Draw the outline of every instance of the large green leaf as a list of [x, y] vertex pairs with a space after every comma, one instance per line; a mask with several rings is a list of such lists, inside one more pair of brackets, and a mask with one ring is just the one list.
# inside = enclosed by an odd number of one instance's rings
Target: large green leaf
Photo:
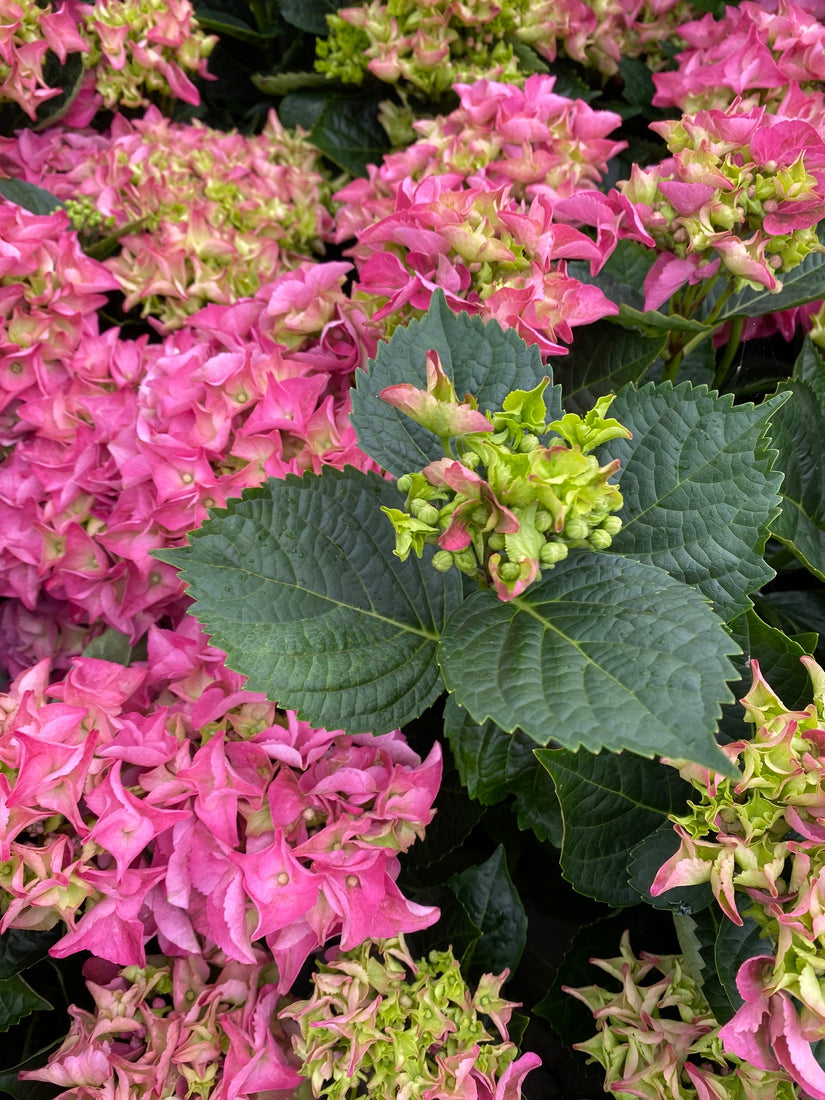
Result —
[[0, 980], [8, 978], [30, 967], [47, 956], [50, 948], [60, 936], [55, 931], [38, 931], [12, 928], [0, 935]]
[[37, 215], [47, 215], [64, 208], [63, 202], [51, 193], [42, 188], [22, 180], [13, 178], [0, 179], [0, 196]]
[[356, 176], [367, 176], [367, 165], [380, 162], [389, 148], [389, 140], [377, 117], [380, 96], [366, 93], [355, 95], [330, 95], [311, 129], [310, 139], [333, 163]]
[[[459, 397], [472, 393], [483, 411], [499, 410], [507, 394], [515, 389], [531, 390], [552, 371], [543, 365], [536, 345], [529, 346], [511, 329], [505, 330], [495, 321], [486, 322], [464, 311], [455, 314], [448, 306], [443, 292], [437, 290], [424, 317], [396, 330], [388, 343], [381, 343], [367, 372], [356, 371], [356, 386], [352, 393], [352, 421], [361, 447], [385, 469], [397, 476], [419, 469], [443, 456], [440, 438], [379, 398], [378, 394], [388, 386], [406, 381], [423, 389], [426, 383], [426, 352], [432, 349], [439, 353], [443, 369], [452, 382]], [[544, 395], [549, 420], [562, 416], [560, 388], [548, 387]]]
[[[784, 632], [767, 624], [752, 609], [731, 623], [731, 634], [742, 650], [742, 657], [737, 661], [741, 669], [741, 680], [732, 687], [736, 698], [743, 696], [750, 688], [752, 681], [750, 660], [758, 660], [762, 674], [790, 710], [801, 709], [811, 701], [812, 690], [809, 676], [800, 658], [812, 654], [817, 635], [799, 639], [788, 637]], [[802, 643], [813, 641], [814, 646]]]
[[769, 522], [778, 511], [781, 472], [772, 469], [776, 452], [770, 451], [764, 430], [785, 397], [775, 397], [757, 406], [749, 404], [734, 406], [732, 395], [721, 396], [686, 382], [676, 387], [668, 383], [621, 390], [609, 412], [634, 433], [631, 440], [612, 440], [599, 453], [622, 461], [618, 479], [624, 496], [623, 527], [613, 542], [613, 550], [659, 567], [697, 588], [713, 602], [719, 615], [728, 621], [751, 606], [749, 595], [774, 575], [762, 558]]
[[534, 756], [535, 743], [519, 730], [509, 734], [490, 721], [478, 724], [449, 696], [444, 713], [444, 732], [452, 751], [460, 777], [470, 796], [485, 805], [497, 803], [512, 794], [519, 828], [531, 828], [538, 838], [560, 846], [562, 837], [560, 809], [553, 782]]
[[663, 755], [689, 759], [732, 775], [731, 765], [713, 738], [721, 704], [731, 697], [725, 681], [737, 677], [729, 656], [738, 650], [701, 595], [653, 566], [615, 555], [576, 551], [520, 597], [502, 603], [491, 590], [472, 593], [449, 617], [438, 652], [446, 686], [479, 724], [490, 718], [508, 732], [520, 728], [541, 745], [553, 739], [571, 750], [629, 749], [643, 756]]
[[722, 322], [737, 316], [756, 317], [769, 313], [793, 308], [825, 297], [825, 253], [811, 253], [792, 271], [782, 276], [782, 289], [776, 293], [765, 289], [747, 289], [729, 299], [718, 314], [717, 321]]
[[[671, 821], [667, 820], [633, 847], [628, 864], [628, 882], [647, 903], [655, 908], [667, 910], [679, 914], [689, 914], [700, 911], [713, 903], [713, 894], [709, 882], [670, 889], [655, 897], [650, 894], [650, 888], [659, 870], [679, 849], [681, 840]], [[688, 792], [695, 796], [695, 789], [685, 784], [684, 794], [685, 800]]]
[[684, 935], [683, 928], [688, 932], [691, 941], [703, 963], [702, 978], [702, 990], [717, 1020], [722, 1024], [728, 1022], [743, 1002], [736, 986], [736, 975], [741, 964], [751, 956], [774, 953], [771, 944], [760, 936], [760, 927], [750, 917], [745, 917], [741, 926], [735, 924], [722, 914], [718, 907], [713, 905], [691, 916], [685, 915], [680, 918], [680, 938]]
[[491, 857], [484, 864], [469, 868], [451, 877], [448, 884], [464, 907], [475, 925], [481, 930], [482, 935], [470, 950], [466, 963], [477, 971], [498, 973], [506, 967], [515, 970], [525, 948], [527, 932], [527, 920], [522, 902], [509, 874], [504, 848], [500, 844]]
[[325, 16], [336, 13], [340, 5], [334, 0], [280, 0], [280, 10], [283, 17], [287, 22], [300, 29], [318, 36], [325, 36], [330, 32]]
[[779, 387], [779, 393], [790, 394], [790, 399], [775, 416], [772, 431], [773, 441], [779, 452], [778, 466], [784, 471], [781, 514], [772, 525], [772, 534], [788, 546], [792, 551], [818, 579], [825, 580], [825, 460], [822, 443], [825, 433], [825, 363], [812, 343], [808, 341], [795, 367], [793, 380]]
[[578, 329], [568, 355], [555, 361], [555, 378], [562, 388], [565, 409], [582, 414], [592, 409], [599, 397], [617, 390], [627, 382], [639, 382], [664, 348], [666, 334], [651, 337], [629, 330], [617, 329], [615, 325], [603, 320]]
[[37, 1011], [51, 1010], [53, 1006], [46, 1000], [33, 990], [20, 974], [15, 974], [7, 978], [0, 980], [0, 1032], [4, 1032], [30, 1014]]
[[630, 884], [628, 868], [631, 850], [667, 820], [667, 816], [684, 808], [689, 785], [671, 768], [629, 753], [596, 755], [586, 752], [573, 753], [565, 749], [537, 749], [535, 755], [553, 778], [561, 805], [564, 828], [561, 863], [564, 875], [577, 891], [607, 904], [622, 906], [637, 904], [640, 899], [639, 891]]
[[383, 732], [412, 720], [442, 691], [436, 656], [438, 637], [447, 615], [461, 600], [459, 576], [439, 574], [430, 565], [428, 548], [422, 561], [412, 558], [403, 564], [393, 553], [396, 532], [380, 512], [380, 505], [398, 506], [399, 493], [377, 474], [327, 468], [321, 475], [275, 479], [231, 502], [190, 535], [189, 547], [155, 552], [158, 558], [179, 567], [196, 603], [193, 610], [218, 646], [226, 652], [229, 666], [249, 677], [248, 690], [260, 691], [319, 726]]

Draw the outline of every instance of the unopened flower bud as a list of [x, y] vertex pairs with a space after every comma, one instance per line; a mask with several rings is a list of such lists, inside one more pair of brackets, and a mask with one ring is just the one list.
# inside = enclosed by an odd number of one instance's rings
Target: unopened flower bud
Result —
[[537, 531], [543, 533], [551, 529], [554, 525], [554, 519], [551, 513], [540, 509], [536, 513], [534, 524]]
[[567, 557], [569, 552], [566, 544], [559, 541], [546, 542], [540, 552], [539, 557], [541, 564], [550, 568]]
[[539, 441], [538, 437], [531, 433], [525, 433], [518, 445], [517, 450], [522, 453], [527, 453], [536, 449], [539, 445]]
[[461, 455], [461, 462], [466, 468], [472, 471], [476, 470], [482, 461], [480, 456], [471, 450]]
[[446, 573], [451, 569], [454, 563], [454, 556], [450, 551], [440, 550], [433, 555], [432, 564], [435, 569], [441, 573]]
[[564, 528], [564, 538], [570, 540], [579, 540], [586, 539], [590, 532], [590, 527], [582, 518], [573, 516], [567, 521]]
[[601, 529], [607, 532], [609, 535], [614, 536], [622, 529], [622, 521], [618, 515], [610, 515], [601, 523]]
[[479, 506], [472, 511], [470, 515], [470, 521], [479, 526], [483, 526], [488, 522], [490, 515], [489, 509], [483, 506]]
[[475, 553], [470, 548], [453, 554], [453, 559], [456, 566], [460, 571], [470, 575], [475, 575], [478, 565]]
[[437, 525], [439, 518], [439, 513], [437, 509], [427, 501], [419, 498], [410, 503], [410, 511], [412, 515], [431, 526]]
[[499, 576], [503, 581], [514, 581], [519, 578], [521, 570], [518, 563], [507, 561], [501, 563], [498, 570]]
[[588, 541], [594, 550], [605, 550], [611, 545], [612, 541], [611, 535], [603, 529], [594, 529], [588, 537]]
[[488, 543], [489, 549], [495, 551], [500, 551], [504, 549], [505, 545], [505, 535], [495, 532], [489, 536]]
[[413, 483], [412, 474], [405, 474], [398, 478], [396, 485], [397, 490], [404, 494], [408, 493], [412, 487]]

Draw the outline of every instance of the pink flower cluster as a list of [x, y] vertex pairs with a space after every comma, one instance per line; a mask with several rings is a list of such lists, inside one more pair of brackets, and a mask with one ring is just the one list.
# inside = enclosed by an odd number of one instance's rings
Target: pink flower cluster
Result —
[[254, 963], [238, 963], [213, 950], [204, 956], [169, 959], [152, 957], [145, 968], [130, 967], [120, 970], [92, 959], [84, 968], [95, 1011], [71, 1007], [72, 1024], [68, 1035], [44, 1068], [21, 1074], [24, 1080], [44, 1081], [62, 1087], [61, 1100], [110, 1100], [116, 1097], [149, 1100], [195, 1094], [209, 1100], [243, 1100], [264, 1094], [271, 1100], [292, 1100], [300, 1081], [284, 1030], [277, 1020], [278, 990], [273, 981], [273, 966], [260, 951]]
[[319, 169], [320, 153], [304, 139], [287, 133], [272, 113], [262, 133], [253, 137], [215, 131], [195, 121], [189, 124], [172, 123], [153, 107], [134, 123], [117, 116], [109, 132], [103, 134], [53, 127], [41, 135], [22, 130], [15, 139], [0, 139], [0, 167], [10, 175], [36, 185], [71, 203], [81, 199], [119, 234], [119, 251], [106, 262], [126, 296], [126, 309], [142, 304], [143, 314], [160, 318], [168, 331], [209, 302], [227, 303], [253, 295], [259, 287], [321, 249], [333, 223], [325, 205], [329, 189]]
[[454, 86], [460, 97], [460, 107], [445, 116], [417, 121], [413, 128], [423, 136], [403, 151], [387, 155], [379, 166], [368, 165], [368, 177], [354, 180], [334, 195], [337, 203], [335, 241], [344, 242], [395, 210], [395, 197], [402, 186], [438, 173], [470, 187], [496, 188], [507, 185], [514, 200], [543, 195], [553, 200], [599, 184], [609, 160], [627, 145], [606, 136], [620, 124], [620, 117], [612, 111], [596, 111], [581, 99], [573, 100], [553, 93], [555, 77], [534, 74], [520, 87], [487, 79]]
[[[190, 77], [208, 78], [205, 62], [218, 38], [204, 35], [197, 22], [190, 0], [97, 0], [92, 4], [66, 0], [58, 5], [51, 0], [11, 0], [5, 4], [0, 27], [0, 101], [14, 102], [34, 121], [39, 106], [65, 91], [72, 100], [64, 120], [78, 126], [87, 124], [100, 108], [148, 106], [148, 95], [174, 96], [196, 106], [201, 98]], [[44, 74], [44, 65], [51, 54], [64, 66], [70, 55], [79, 55], [86, 72], [75, 90], [50, 85]]]
[[650, 888], [654, 897], [677, 886], [708, 882], [726, 918], [741, 926], [740, 904], [760, 927], [765, 938], [765, 951], [743, 963], [736, 978], [744, 1003], [719, 1033], [726, 1049], [761, 1070], [783, 1072], [814, 1100], [825, 1100], [825, 1073], [810, 1047], [825, 1034], [825, 1004], [820, 985], [822, 952], [825, 936], [825, 672], [810, 658], [803, 658], [814, 686], [814, 702], [802, 711], [790, 712], [762, 677], [757, 661], [753, 661], [753, 686], [743, 701], [747, 719], [757, 727], [753, 738], [724, 746], [726, 754], [742, 768], [737, 781], [690, 764], [679, 769], [700, 793], [690, 812], [672, 819], [680, 841], [678, 851], [660, 868]]
[[687, 112], [712, 107], [726, 108], [735, 97], [743, 97], [743, 107], [766, 105], [769, 111], [787, 117], [822, 118], [825, 108], [821, 87], [825, 74], [825, 28], [817, 15], [807, 7], [779, 0], [774, 5], [745, 0], [739, 6], [728, 6], [720, 20], [708, 13], [700, 19], [680, 26], [678, 34], [690, 47], [676, 56], [677, 67], [671, 71], [654, 74], [656, 94], [652, 102], [659, 107], [676, 106]]
[[35, 119], [38, 106], [61, 93], [61, 88], [51, 86], [46, 79], [43, 67], [51, 51], [63, 65], [70, 53], [86, 53], [90, 47], [79, 33], [74, 16], [75, 4], [70, 0], [65, 0], [56, 9], [50, 5], [42, 5], [33, 0], [11, 0], [5, 4], [0, 25], [0, 101], [16, 103], [31, 119]]
[[598, 288], [567, 275], [566, 259], [584, 259], [597, 271], [606, 258], [602, 248], [576, 228], [554, 221], [552, 203], [542, 194], [527, 204], [511, 199], [509, 187], [464, 187], [449, 174], [428, 176], [419, 183], [410, 180], [397, 187], [394, 211], [362, 232], [351, 252], [356, 261], [358, 281], [353, 290], [351, 315], [371, 355], [379, 338], [428, 307], [433, 291], [441, 287], [451, 308], [492, 317], [549, 356], [567, 351], [558, 341], [571, 342], [573, 328], [619, 311]]
[[[185, 605], [176, 571], [148, 557], [151, 549], [179, 543], [215, 507], [268, 477], [319, 469], [321, 464], [369, 466], [348, 423], [350, 374], [363, 357], [351, 326], [344, 317], [341, 285], [349, 264], [310, 264], [288, 273], [236, 305], [207, 308], [161, 343], [123, 339], [116, 328], [98, 334], [92, 310], [104, 300], [98, 291], [114, 284], [108, 271], [80, 253], [63, 213], [40, 218], [8, 205], [0, 210], [5, 219], [10, 286], [0, 288], [9, 306], [5, 346], [0, 345], [0, 389], [4, 450], [0, 468], [0, 519], [5, 534], [0, 551], [0, 594], [21, 602], [28, 615], [4, 607], [1, 620], [5, 664], [13, 671], [46, 654], [54, 639], [56, 610], [71, 642], [71, 624], [114, 627], [135, 641], [166, 613], [179, 620]], [[23, 626], [26, 640], [13, 637], [16, 627]], [[26, 279], [26, 266], [40, 266]]]
[[64, 680], [50, 685], [48, 660], [22, 673], [0, 699], [0, 884], [1, 932], [13, 927], [48, 928], [63, 920], [68, 930], [51, 951], [58, 958], [83, 950], [120, 965], [145, 965], [144, 945], [155, 935], [166, 955], [199, 955], [212, 944], [233, 960], [256, 963], [255, 942], [264, 940], [277, 966], [276, 989], [286, 993], [309, 954], [336, 936], [346, 950], [368, 939], [421, 929], [436, 920], [437, 910], [409, 902], [397, 889], [398, 855], [423, 833], [440, 780], [442, 759], [437, 745], [423, 764], [397, 731], [380, 737], [314, 729], [243, 688], [243, 678], [225, 668], [222, 653], [208, 647], [198, 625], [187, 617], [176, 631], [149, 628], [147, 662], [128, 667], [92, 658], [76, 658]]

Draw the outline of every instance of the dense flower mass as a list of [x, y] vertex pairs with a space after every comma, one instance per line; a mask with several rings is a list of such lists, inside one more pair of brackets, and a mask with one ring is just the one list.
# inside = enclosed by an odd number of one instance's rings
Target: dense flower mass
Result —
[[597, 1034], [576, 1047], [605, 1069], [605, 1090], [621, 1097], [637, 1097], [649, 1100], [796, 1100], [795, 1088], [785, 1074], [732, 1054], [721, 1040], [719, 1027], [695, 978], [686, 969], [684, 959], [677, 955], [654, 956], [646, 951], [635, 957], [626, 932], [622, 938], [620, 957], [590, 960], [619, 985], [619, 989], [594, 986], [565, 989], [589, 1007], [597, 1024]]
[[[507, 1025], [515, 1005], [501, 998], [500, 988], [508, 973], [483, 975], [474, 994], [467, 986], [452, 952], [431, 952], [427, 959], [412, 960], [403, 938], [392, 937], [349, 952], [333, 951], [313, 976], [313, 994], [308, 1000], [295, 1003], [282, 1010], [279, 1018], [296, 1021], [301, 1031], [292, 1040], [304, 1074], [311, 1082], [313, 1096], [345, 1100], [365, 1095], [387, 1100], [402, 1096], [411, 1100], [432, 1100], [436, 1097], [461, 1097], [465, 1100], [517, 1100], [524, 1076], [540, 1062], [535, 1054], [518, 1055], [517, 1047], [508, 1040]], [[491, 1035], [479, 1014], [491, 1020], [503, 1043]]]
[[654, 897], [674, 887], [708, 882], [726, 918], [742, 926], [742, 911], [762, 929], [765, 951], [743, 962], [736, 981], [744, 1003], [720, 1032], [725, 1048], [763, 1071], [783, 1071], [815, 1100], [825, 1099], [825, 1074], [810, 1049], [825, 1031], [825, 1009], [820, 988], [821, 956], [824, 944], [823, 893], [825, 886], [825, 732], [825, 672], [810, 658], [803, 658], [814, 685], [814, 702], [802, 711], [790, 712], [762, 676], [757, 662], [753, 661], [754, 684], [743, 701], [747, 720], [757, 728], [752, 739], [725, 745], [724, 752], [742, 768], [737, 781], [689, 764], [679, 769], [699, 793], [689, 813], [672, 818], [680, 841], [678, 851], [660, 868], [650, 889]]
[[399, 858], [428, 824], [442, 769], [438, 746], [423, 763], [397, 731], [380, 737], [314, 729], [243, 688], [243, 678], [225, 669], [222, 653], [208, 647], [194, 620], [185, 620], [176, 631], [149, 628], [147, 661], [127, 667], [93, 658], [76, 658], [64, 680], [51, 685], [47, 660], [22, 673], [0, 699], [0, 795], [4, 812], [0, 837], [0, 928], [50, 928], [62, 920], [67, 932], [51, 951], [57, 958], [82, 950], [121, 965], [145, 966], [144, 945], [155, 935], [163, 951], [173, 955], [197, 955], [211, 945], [238, 962], [256, 963], [256, 941], [265, 941], [278, 968], [272, 983], [286, 993], [307, 956], [335, 936], [347, 950], [366, 940], [432, 924], [438, 911], [406, 900], [395, 885]]
[[46, 1067], [23, 1074], [25, 1080], [44, 1081], [61, 1087], [64, 1100], [104, 1100], [114, 1094], [142, 1100], [159, 1100], [163, 1097], [195, 1095], [204, 1100], [243, 1100], [263, 1093], [288, 1100], [301, 1080], [285, 1034], [277, 1023], [278, 990], [273, 981], [273, 967], [262, 951], [253, 963], [237, 963], [213, 950], [204, 955], [173, 959], [152, 956], [144, 967], [117, 968], [93, 961], [85, 967], [95, 1011], [72, 1008], [72, 1026], [59, 1050], [52, 1054]]
[[[16, 139], [0, 139], [0, 164], [7, 172], [45, 189], [68, 203], [82, 231], [95, 228], [90, 212], [106, 219], [107, 232], [117, 234], [119, 251], [106, 262], [125, 294], [127, 309], [137, 305], [172, 329], [208, 302], [227, 303], [256, 294], [257, 288], [321, 249], [333, 223], [324, 203], [330, 191], [319, 169], [320, 154], [310, 143], [284, 130], [272, 113], [261, 134], [252, 137], [215, 131], [198, 123], [182, 124], [171, 122], [153, 108], [134, 123], [118, 116], [107, 134], [53, 128], [40, 136], [24, 130]], [[85, 242], [93, 245], [99, 232]]]

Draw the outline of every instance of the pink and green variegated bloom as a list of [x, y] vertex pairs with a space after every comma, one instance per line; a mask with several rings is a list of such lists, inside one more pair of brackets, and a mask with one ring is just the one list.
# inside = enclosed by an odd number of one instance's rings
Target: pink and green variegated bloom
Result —
[[173, 1096], [196, 1096], [204, 1100], [242, 1100], [265, 1093], [273, 1099], [291, 1097], [302, 1080], [287, 1036], [276, 1015], [283, 1001], [272, 981], [275, 969], [263, 951], [249, 964], [233, 962], [213, 951], [204, 956], [171, 959], [152, 957], [144, 967], [116, 968], [93, 959], [84, 970], [95, 1009], [70, 1008], [72, 1023], [68, 1035], [43, 1068], [26, 1072], [22, 1078], [61, 1086], [63, 1100], [107, 1100], [113, 1095], [149, 1100]]
[[[447, 1096], [467, 1100], [519, 1100], [524, 1075], [541, 1063], [534, 1053], [518, 1057], [517, 1046], [508, 1041], [507, 1026], [514, 1004], [501, 997], [501, 987], [509, 972], [483, 975], [474, 994], [467, 986], [452, 952], [431, 952], [427, 959], [413, 960], [402, 937], [368, 942], [351, 952], [331, 951], [312, 977], [313, 996], [282, 1009], [279, 1018], [295, 1021], [299, 1030], [293, 1037], [293, 1047], [301, 1063], [301, 1071], [311, 1082], [312, 1096], [346, 1100], [367, 1094], [379, 1100], [434, 1100]], [[478, 1014], [488, 1017], [499, 1034], [491, 1034]]]
[[618, 185], [622, 196], [634, 206], [644, 231], [662, 253], [645, 279], [645, 309], [656, 309], [681, 288], [724, 272], [735, 291], [747, 286], [762, 287], [774, 292], [782, 289], [781, 275], [794, 269], [810, 253], [824, 250], [813, 229], [825, 214], [825, 143], [813, 125], [800, 120], [776, 119], [760, 107], [744, 113], [735, 105], [725, 112], [714, 109], [651, 125], [666, 139], [672, 158], [647, 170], [634, 167], [630, 180]]
[[51, 51], [64, 66], [69, 55], [88, 54], [89, 46], [76, 25], [72, 3], [37, 3], [33, 0], [13, 0], [5, 3], [0, 21], [0, 102], [15, 102], [33, 121], [37, 116], [37, 110], [43, 103], [61, 94], [62, 88], [49, 85], [44, 72], [44, 66]]
[[797, 1094], [793, 1079], [775, 1060], [769, 1066], [741, 1051], [732, 1051], [722, 1040], [720, 1028], [699, 986], [680, 955], [655, 956], [643, 951], [638, 958], [632, 952], [627, 931], [622, 938], [619, 958], [589, 960], [618, 983], [619, 989], [594, 986], [564, 989], [588, 1006], [599, 1029], [594, 1037], [575, 1046], [605, 1070], [605, 1090], [617, 1097], [638, 1097], [642, 1100], [796, 1100]]
[[[453, 386], [443, 373], [434, 351], [427, 359], [427, 390], [419, 390], [409, 384], [388, 387], [380, 396], [440, 436], [446, 457], [399, 479], [398, 489], [405, 493], [407, 510], [382, 508], [397, 530], [396, 554], [404, 561], [412, 549], [420, 558], [426, 544], [439, 546], [432, 563], [442, 573], [454, 566], [493, 589], [505, 602], [519, 595], [540, 576], [541, 568], [551, 568], [566, 556], [570, 547], [607, 548], [622, 524], [615, 514], [623, 505], [619, 489], [608, 481], [618, 468], [617, 460], [602, 467], [590, 452], [608, 440], [630, 435], [616, 420], [604, 417], [613, 396], [602, 397], [584, 418], [571, 413], [548, 425], [543, 394], [550, 379], [546, 378], [531, 391], [514, 391], [505, 397], [502, 409], [482, 416], [470, 394], [466, 404], [456, 404]], [[541, 446], [538, 436], [553, 433], [547, 446]]]

